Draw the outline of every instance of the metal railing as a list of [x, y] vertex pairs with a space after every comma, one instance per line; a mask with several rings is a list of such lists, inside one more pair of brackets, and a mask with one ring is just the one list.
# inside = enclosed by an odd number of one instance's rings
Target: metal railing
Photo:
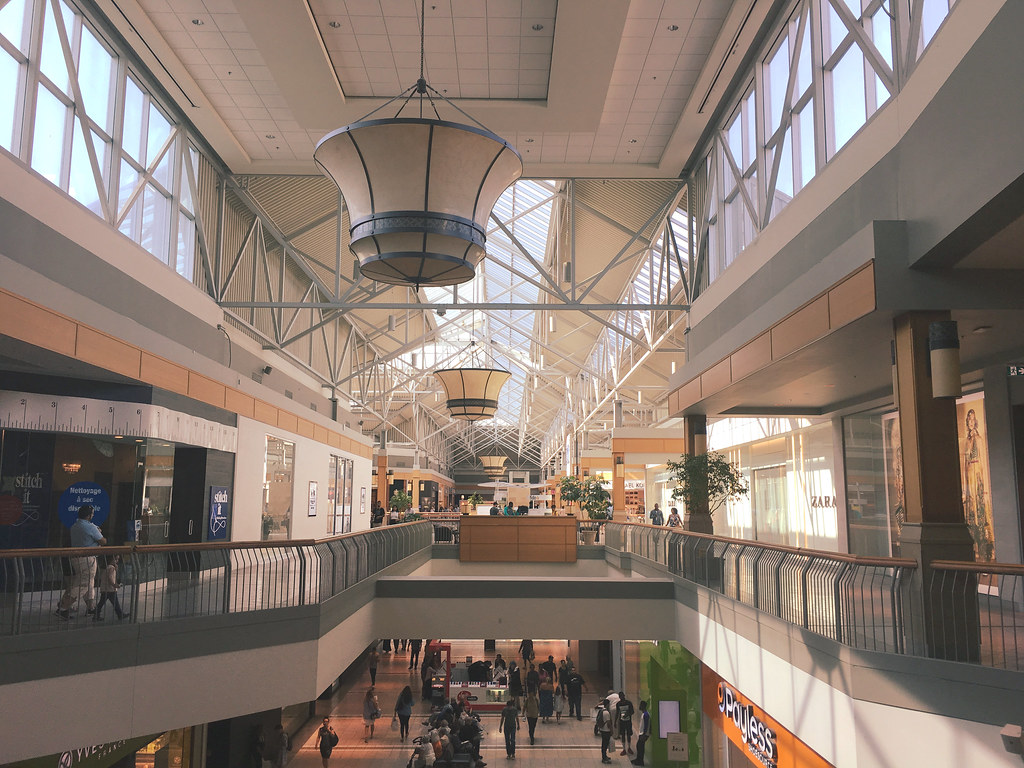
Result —
[[606, 547], [630, 553], [664, 566], [670, 572], [820, 635], [857, 648], [894, 653], [922, 653], [923, 643], [915, 629], [916, 623], [907, 619], [919, 609], [920, 595], [911, 585], [918, 564], [910, 559], [868, 558], [716, 537], [657, 526], [611, 522], [605, 526]]
[[[103, 569], [109, 558], [120, 556], [118, 600], [129, 622], [155, 622], [188, 617], [245, 612], [318, 604], [432, 544], [432, 527], [424, 521], [380, 528], [326, 539], [276, 542], [107, 547], [86, 549], [47, 549], [0, 551], [0, 635], [14, 635], [91, 627], [100, 623], [86, 613], [85, 600], [75, 600], [77, 611], [61, 611], [61, 597], [77, 581], [87, 580], [98, 598], [90, 573]], [[112, 610], [105, 607], [104, 624], [118, 621]]]
[[929, 646], [937, 650], [940, 657], [960, 661], [972, 662], [1004, 669], [1024, 671], [1024, 565], [993, 563], [971, 563], [947, 561], [933, 561], [930, 566], [930, 575], [926, 597], [931, 607], [931, 620], [924, 623]]

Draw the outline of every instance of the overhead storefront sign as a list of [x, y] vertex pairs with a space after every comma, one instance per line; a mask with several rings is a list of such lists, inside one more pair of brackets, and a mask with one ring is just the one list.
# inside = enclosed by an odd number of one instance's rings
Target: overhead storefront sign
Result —
[[761, 765], [767, 768], [833, 768], [828, 762], [706, 666], [702, 666], [702, 692], [704, 713], [717, 729], [721, 730], [735, 745], [746, 753], [755, 765]]

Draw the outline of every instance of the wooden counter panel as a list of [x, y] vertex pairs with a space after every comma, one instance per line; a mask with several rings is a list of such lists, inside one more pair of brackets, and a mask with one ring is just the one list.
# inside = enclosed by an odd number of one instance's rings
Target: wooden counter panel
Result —
[[463, 516], [460, 521], [460, 560], [464, 562], [576, 562], [576, 519], [569, 517], [497, 517]]

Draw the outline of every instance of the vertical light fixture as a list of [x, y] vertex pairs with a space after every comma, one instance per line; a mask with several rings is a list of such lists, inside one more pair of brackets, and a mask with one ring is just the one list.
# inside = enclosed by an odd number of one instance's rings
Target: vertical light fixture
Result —
[[932, 390], [933, 398], [956, 398], [962, 394], [960, 370], [959, 339], [957, 323], [953, 319], [930, 322], [928, 339], [931, 368]]

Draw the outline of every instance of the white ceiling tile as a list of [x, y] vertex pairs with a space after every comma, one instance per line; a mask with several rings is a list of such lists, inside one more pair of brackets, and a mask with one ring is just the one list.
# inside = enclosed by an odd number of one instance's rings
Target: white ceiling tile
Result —
[[440, 89], [443, 83], [445, 87], [450, 87], [451, 85], [459, 82], [459, 69], [455, 68], [435, 68], [430, 69], [430, 84], [434, 87]]
[[[442, 54], [436, 54], [426, 59], [425, 63], [428, 73], [433, 67], [448, 68], [459, 68], [464, 57], [460, 55], [458, 57], [454, 52], [450, 51]], [[482, 55], [482, 60], [486, 62], [486, 57]]]
[[[237, 11], [234, 4], [231, 0], [203, 0], [203, 4], [209, 13], [229, 13]], [[174, 0], [174, 5], [178, 4], [177, 0]]]
[[[520, 21], [519, 30], [519, 34], [523, 37], [541, 37], [548, 40], [553, 40], [554, 24], [554, 18], [525, 17]], [[539, 26], [541, 29], [534, 29]]]
[[673, 37], [657, 37], [650, 43], [649, 53], [653, 55], [670, 55], [675, 56], [679, 54], [683, 48], [685, 39], [682, 35]]
[[678, 58], [675, 69], [688, 70], [701, 70], [706, 63], [706, 56], [702, 55], [682, 53]]
[[487, 69], [488, 65], [486, 53], [468, 53], [459, 51], [457, 57], [458, 66], [461, 68], [472, 68]]
[[350, 16], [376, 16], [380, 17], [381, 11], [379, 0], [345, 0], [344, 7]]
[[571, 132], [569, 136], [568, 146], [592, 146], [596, 135], [595, 132]]
[[362, 51], [362, 58], [364, 66], [368, 69], [373, 69], [390, 68], [393, 72], [394, 66], [394, 61], [392, 55], [388, 52], [384, 52]]
[[255, 93], [251, 93], [249, 94], [238, 94], [232, 97], [235, 107], [263, 107], [264, 105], [260, 95]]
[[525, 85], [540, 85], [547, 86], [549, 79], [549, 72], [546, 70], [521, 70], [519, 74], [521, 83]]
[[486, 4], [478, 0], [451, 0], [451, 8], [453, 17], [482, 17], [486, 16]]
[[[250, 118], [249, 122], [255, 132], [262, 134], [271, 134], [277, 137], [278, 129], [276, 123], [268, 118], [266, 119], [257, 117], [255, 118]], [[246, 112], [252, 110], [242, 109], [243, 117]]]
[[192, 39], [196, 46], [202, 50], [215, 49], [224, 49], [228, 48], [228, 44], [224, 36], [218, 31], [211, 27], [194, 27], [186, 32]]
[[551, 63], [551, 59], [549, 55], [537, 54], [520, 54], [519, 59], [519, 65], [524, 69], [541, 69], [546, 70], [550, 68]]
[[487, 17], [517, 17], [521, 15], [521, 4], [520, 0], [485, 0], [487, 13]]
[[680, 69], [673, 72], [669, 79], [669, 87], [680, 85], [688, 85], [692, 86], [696, 81], [699, 76], [699, 70], [684, 70]]
[[485, 81], [484, 83], [463, 83], [461, 90], [462, 97], [467, 98], [487, 98], [489, 94], [488, 86]]
[[248, 32], [243, 16], [237, 13], [213, 13], [211, 16], [211, 21], [216, 28], [223, 33], [226, 32]]
[[223, 49], [210, 49], [202, 51], [208, 63], [215, 67], [221, 66], [234, 67], [235, 75], [239, 72], [241, 66], [231, 51]]
[[551, 38], [534, 36], [526, 36], [520, 38], [520, 53], [537, 53], [550, 55], [553, 45]]
[[518, 86], [513, 82], [508, 84], [493, 82], [490, 89], [492, 98], [505, 99], [513, 99], [518, 97]]
[[660, 105], [659, 99], [634, 99], [631, 106], [634, 116], [639, 113], [647, 114], [657, 112]]
[[353, 33], [357, 35], [386, 35], [386, 26], [383, 19], [379, 17], [361, 16], [351, 16], [350, 19]]
[[661, 104], [660, 110], [671, 112], [681, 113], [681, 112], [685, 105], [685, 100], [681, 99], [664, 99]]
[[663, 97], [666, 91], [668, 77], [665, 84], [659, 84], [642, 85], [637, 88], [635, 94], [635, 98], [639, 100], [658, 100]]
[[[417, 36], [399, 35], [400, 36], [391, 35], [389, 37], [391, 49], [396, 52], [409, 52], [414, 53], [418, 56], [420, 51], [419, 40]], [[429, 58], [432, 59], [438, 54], [433, 52]]]
[[195, 48], [176, 48], [177, 55], [186, 66], [190, 66], [194, 64], [206, 64], [208, 63], [202, 52]]
[[263, 65], [264, 61], [261, 54], [256, 50], [240, 50], [235, 53], [235, 56], [239, 64], [244, 65]]
[[641, 74], [640, 70], [627, 70], [616, 67], [613, 72], [609, 82], [611, 85], [632, 86], [636, 86], [639, 80]]
[[687, 34], [687, 38], [696, 37], [716, 37], [720, 32], [722, 25], [722, 19], [711, 19], [697, 18], [692, 23]]
[[607, 90], [605, 104], [607, 105], [612, 102], [623, 103], [628, 104], [634, 96], [635, 88], [631, 86], [610, 86]]
[[200, 0], [174, 0], [170, 4], [175, 11], [184, 14], [204, 14], [209, 13], [207, 6]]
[[239, 113], [246, 119], [252, 121], [262, 120], [270, 122], [276, 131], [276, 125], [271, 120], [268, 110], [261, 106], [256, 106], [252, 107], [238, 107]]
[[364, 52], [391, 52], [392, 49], [387, 35], [373, 35], [365, 34], [357, 37], [359, 49]]
[[[665, 0], [634, 0], [630, 4], [630, 18], [660, 18], [663, 8], [665, 5]], [[676, 0], [670, 0], [669, 6], [673, 5]]]
[[657, 138], [663, 139], [671, 135], [675, 128], [670, 124], [656, 124], [651, 126], [648, 135], [648, 139]]
[[154, 12], [170, 12], [173, 10], [168, 3], [167, 0], [141, 0], [140, 5], [147, 13]]
[[712, 18], [724, 20], [728, 13], [731, 4], [731, 0], [701, 0], [698, 8], [695, 14], [695, 18], [700, 19], [707, 19]]
[[490, 38], [488, 44], [488, 51], [492, 54], [513, 54], [518, 55], [520, 52], [520, 42], [521, 38], [512, 36], [499, 36]]
[[419, 6], [414, 0], [379, 0], [381, 8], [385, 17], [389, 18], [410, 18], [415, 21], [418, 18]]
[[431, 40], [435, 41], [432, 46], [436, 47], [439, 40], [449, 40], [454, 34], [453, 20], [449, 17], [445, 16], [431, 16], [428, 14], [425, 32], [427, 51], [432, 47]]
[[229, 79], [223, 80], [221, 81], [226, 91], [231, 95], [257, 93], [252, 84], [247, 80], [238, 79], [238, 80]]
[[461, 81], [464, 85], [471, 84], [483, 84], [488, 82], [488, 71], [485, 69], [461, 69], [460, 74]]
[[383, 88], [385, 92], [398, 93], [400, 86], [395, 70], [391, 69], [368, 68], [367, 73], [370, 84], [375, 88]]
[[292, 113], [290, 109], [268, 109], [269, 115], [278, 125], [281, 130], [285, 130], [286, 124], [290, 127], [297, 129], [298, 125], [292, 118]]
[[177, 31], [182, 32], [184, 29], [180, 21], [178, 16], [172, 13], [150, 13], [149, 16], [156, 28], [162, 32], [169, 31]]
[[646, 146], [640, 153], [640, 162], [645, 163], [656, 163], [661, 160], [663, 146], [649, 147]]
[[162, 35], [165, 40], [175, 51], [179, 51], [187, 49], [197, 49], [191, 36], [186, 31], [177, 31], [170, 30], [162, 32]]
[[612, 148], [598, 148], [596, 146], [591, 154], [590, 161], [594, 163], [611, 163], [615, 161], [615, 150]]
[[250, 80], [257, 81], [261, 80], [268, 81], [274, 80], [271, 71], [268, 67], [256, 65], [254, 66], [243, 66], [243, 71]]
[[481, 53], [487, 51], [487, 42], [486, 38], [470, 37], [472, 38], [458, 38], [456, 41], [456, 49], [458, 53]]
[[508, 36], [519, 36], [521, 31], [521, 23], [518, 17], [514, 18], [494, 18], [488, 17], [486, 21], [487, 34], [489, 37]]
[[648, 55], [644, 65], [644, 70], [663, 70], [666, 74], [672, 70], [676, 65], [677, 55], [673, 54], [657, 54], [653, 55]]
[[386, 16], [385, 21], [388, 37], [414, 37], [419, 39], [420, 35], [420, 22], [416, 17], [410, 18], [407, 16], [400, 17]]
[[419, 72], [420, 58], [418, 54], [413, 52], [398, 52], [393, 55], [395, 67], [400, 70], [409, 70], [415, 73], [413, 80], [418, 79]]
[[705, 56], [710, 53], [717, 39], [714, 37], [688, 37], [682, 52], [689, 53]]
[[476, 17], [466, 18], [457, 16], [453, 21], [454, 25], [454, 32], [456, 36], [485, 36], [487, 32], [487, 27], [485, 17]]
[[509, 69], [492, 69], [490, 75], [490, 83], [497, 85], [518, 85], [518, 71]]
[[668, 126], [673, 127], [679, 122], [680, 113], [674, 111], [660, 110], [654, 116], [652, 122], [652, 130], [657, 127], [662, 126]]
[[546, 18], [554, 18], [557, 3], [556, 0], [522, 0], [522, 13], [524, 17], [531, 17], [536, 16]]
[[202, 80], [197, 80], [197, 84], [203, 92], [209, 97], [226, 95], [227, 93], [223, 83], [220, 79]]
[[533, 84], [520, 81], [520, 93], [519, 98], [524, 99], [544, 99], [547, 95], [547, 83], [539, 84]]
[[518, 70], [520, 63], [520, 58], [518, 54], [494, 54], [489, 52], [488, 57], [488, 66], [492, 69], [503, 69]]

